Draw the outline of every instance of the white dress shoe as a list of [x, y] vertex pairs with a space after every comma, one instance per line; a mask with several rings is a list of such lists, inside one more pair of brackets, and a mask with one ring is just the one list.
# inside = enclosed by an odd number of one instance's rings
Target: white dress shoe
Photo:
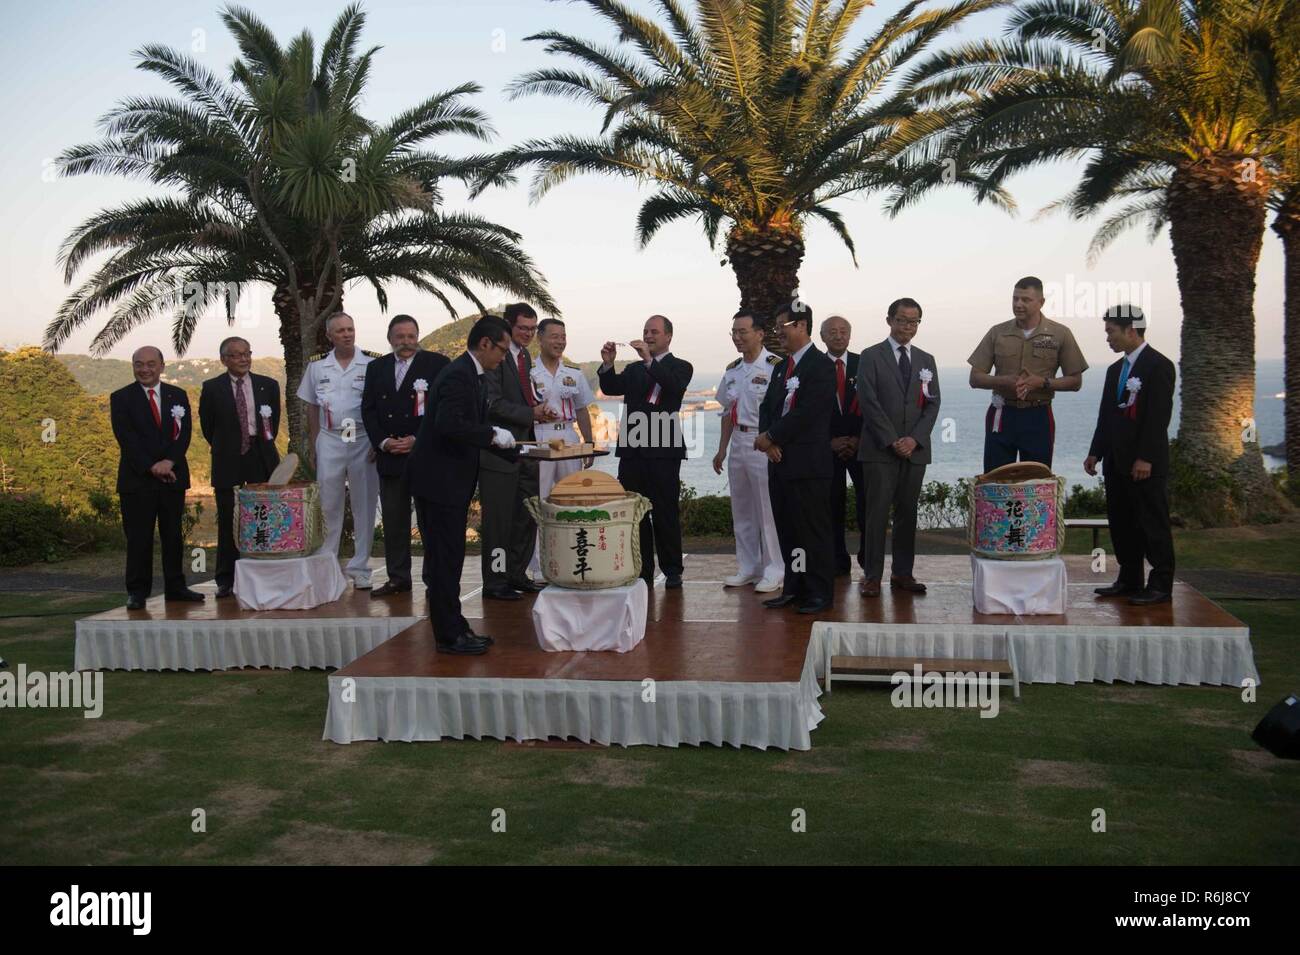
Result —
[[755, 585], [754, 589], [756, 593], [765, 593], [778, 591], [782, 589], [783, 585], [783, 580], [774, 580], [765, 578], [761, 580]]
[[737, 574], [725, 578], [723, 582], [725, 587], [735, 587], [744, 586], [759, 580], [756, 576]]
[[372, 589], [372, 578], [370, 574], [358, 574], [353, 577], [354, 587], [359, 590]]

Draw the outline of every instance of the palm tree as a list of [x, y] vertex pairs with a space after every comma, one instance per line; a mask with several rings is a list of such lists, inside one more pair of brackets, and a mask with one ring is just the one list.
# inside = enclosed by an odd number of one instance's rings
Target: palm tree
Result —
[[[451, 292], [484, 309], [472, 286], [500, 289], [554, 312], [556, 306], [514, 231], [473, 215], [442, 211], [441, 183], [448, 179], [479, 182], [483, 157], [451, 158], [427, 149], [428, 141], [445, 133], [464, 133], [485, 141], [493, 134], [485, 115], [464, 100], [480, 88], [469, 83], [432, 96], [381, 126], [357, 112], [376, 49], [357, 53], [365, 16], [355, 4], [340, 14], [318, 56], [311, 35], [305, 31], [283, 48], [252, 12], [233, 6], [223, 11], [222, 19], [241, 47], [226, 84], [196, 62], [164, 46], [147, 46], [138, 52], [140, 68], [165, 78], [181, 95], [177, 98], [136, 97], [123, 102], [103, 118], [104, 140], [67, 149], [59, 160], [63, 175], [93, 173], [138, 176], [165, 188], [168, 194], [127, 203], [88, 218], [66, 239], [60, 256], [68, 282], [98, 253], [111, 253], [66, 300], [46, 331], [45, 346], [56, 350], [72, 332], [102, 310], [112, 310], [91, 346], [100, 355], [136, 326], [160, 315], [172, 315], [172, 346], [184, 354], [200, 316], [222, 303], [232, 323], [237, 296], [251, 283], [269, 284], [285, 356], [289, 394], [295, 392], [309, 354], [319, 348], [322, 319], [341, 307], [345, 285], [363, 280], [372, 285], [382, 310], [387, 308], [387, 286], [401, 281], [433, 296], [456, 318]], [[292, 444], [309, 460], [300, 403], [288, 401]]]
[[[635, 234], [643, 247], [666, 222], [698, 218], [712, 248], [725, 223], [727, 258], [735, 274], [742, 304], [767, 316], [798, 289], [798, 271], [805, 252], [804, 225], [812, 217], [828, 223], [856, 259], [855, 247], [841, 216], [828, 204], [840, 196], [896, 187], [907, 178], [894, 159], [903, 150], [952, 120], [960, 105], [927, 112], [915, 109], [895, 84], [902, 69], [942, 33], [972, 15], [1000, 4], [1003, 0], [964, 0], [948, 7], [921, 10], [921, 1], [908, 3], [879, 29], [847, 52], [846, 39], [868, 0], [808, 3], [797, 0], [698, 0], [693, 18], [678, 0], [657, 0], [663, 23], [640, 15], [618, 0], [583, 0], [593, 11], [617, 29], [621, 46], [610, 48], [550, 30], [526, 38], [546, 43], [546, 51], [570, 57], [587, 69], [545, 68], [520, 77], [509, 87], [512, 96], [540, 93], [586, 102], [603, 112], [599, 137], [564, 135], [528, 141], [498, 155], [486, 173], [496, 179], [524, 166], [536, 166], [531, 195], [534, 201], [576, 173], [593, 172], [626, 177], [658, 188], [640, 207]], [[985, 185], [985, 195], [1002, 196], [969, 170], [955, 178], [958, 185]], [[938, 177], [937, 163], [909, 175]]]
[[1031, 0], [1012, 11], [1007, 40], [977, 42], [933, 57], [907, 79], [919, 105], [933, 106], [958, 98], [973, 98], [979, 115], [959, 118], [945, 147], [997, 184], [1026, 167], [1064, 159], [1089, 158], [1078, 184], [1060, 205], [1080, 219], [1121, 203], [1099, 230], [1091, 251], [1094, 256], [1128, 226], [1145, 222], [1155, 235], [1168, 223], [1182, 303], [1180, 457], [1188, 468], [1204, 473], [1206, 487], [1238, 487], [1239, 494], [1209, 494], [1196, 502], [1204, 519], [1217, 520], [1276, 513], [1281, 503], [1264, 468], [1259, 445], [1253, 434], [1255, 273], [1274, 176], [1269, 162], [1282, 141], [1262, 77], [1280, 74], [1285, 36], [1295, 29], [1294, 5], [1285, 0]]

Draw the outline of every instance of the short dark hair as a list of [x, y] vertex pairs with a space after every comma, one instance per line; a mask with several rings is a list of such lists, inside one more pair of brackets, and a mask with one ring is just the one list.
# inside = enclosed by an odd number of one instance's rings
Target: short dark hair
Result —
[[787, 303], [784, 303], [776, 308], [774, 314], [774, 321], [779, 324], [782, 316], [788, 315], [797, 320], [802, 321], [805, 325], [810, 337], [812, 333], [813, 321], [813, 309], [797, 298]]
[[1043, 294], [1043, 285], [1042, 280], [1034, 276], [1027, 276], [1018, 280], [1015, 284], [1015, 289], [1035, 289], [1039, 294]]
[[418, 334], [419, 328], [418, 323], [414, 317], [406, 314], [397, 314], [389, 321], [387, 332], [390, 333], [396, 325], [403, 323], [409, 323], [415, 326]]
[[1109, 307], [1103, 317], [1103, 321], [1122, 327], [1134, 326], [1141, 337], [1145, 337], [1146, 317], [1142, 309], [1135, 305], [1124, 303]]
[[653, 314], [647, 318], [647, 321], [654, 319], [659, 319], [663, 324], [664, 330], [669, 336], [673, 335], [673, 324], [666, 316], [659, 314]]
[[501, 338], [510, 336], [510, 327], [501, 319], [490, 315], [479, 318], [471, 328], [467, 338], [467, 349], [472, 352], [485, 337], [494, 343], [499, 342]]
[[503, 320], [510, 329], [513, 329], [519, 317], [537, 318], [537, 312], [527, 303], [520, 302], [511, 304], [506, 306], [503, 313]]
[[747, 317], [751, 319], [752, 325], [755, 329], [763, 327], [765, 323], [763, 321], [760, 312], [756, 309], [742, 306], [733, 316], [733, 320]]
[[538, 325], [536, 330], [539, 337], [545, 334], [546, 330], [553, 325], [557, 325], [563, 328], [565, 324], [562, 320], [554, 318], [548, 318], [541, 321]]
[[899, 309], [906, 307], [909, 308], [915, 308], [918, 312], [918, 318], [922, 317], [922, 310], [920, 304], [915, 300], [909, 297], [904, 297], [895, 300], [888, 306], [887, 317], [891, 319], [895, 318]]
[[242, 342], [249, 347], [251, 353], [251, 344], [245, 339], [239, 336], [230, 336], [221, 341], [219, 348], [219, 357], [225, 358], [227, 346], [234, 342]]

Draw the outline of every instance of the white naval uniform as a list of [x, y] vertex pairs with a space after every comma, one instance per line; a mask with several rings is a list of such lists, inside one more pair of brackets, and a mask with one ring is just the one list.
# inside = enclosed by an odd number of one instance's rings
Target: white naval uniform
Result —
[[[558, 438], [568, 443], [579, 443], [583, 441], [576, 423], [577, 413], [595, 402], [594, 394], [582, 371], [561, 361], [553, 376], [539, 358], [532, 363], [531, 376], [534, 392], [543, 404], [560, 416], [552, 422], [536, 422], [533, 427], [536, 439], [543, 442]], [[582, 458], [539, 462], [539, 496], [544, 500], [557, 481], [584, 468]], [[529, 569], [532, 575], [537, 576], [541, 573], [538, 547], [535, 546]]]
[[345, 481], [353, 515], [355, 552], [344, 571], [353, 578], [369, 575], [369, 559], [373, 544], [379, 489], [377, 466], [368, 459], [371, 447], [366, 435], [361, 410], [366, 367], [374, 358], [358, 348], [347, 368], [340, 367], [333, 350], [308, 365], [296, 396], [319, 409], [320, 430], [315, 445], [317, 479], [326, 533], [322, 551], [337, 554], [340, 546], [344, 513]]
[[773, 372], [781, 359], [764, 348], [753, 364], [745, 364], [743, 356], [727, 367], [717, 389], [716, 399], [722, 407], [721, 416], [735, 416], [728, 452], [727, 462], [737, 561], [739, 575], [782, 582], [784, 575], [784, 562], [777, 537], [769, 493], [767, 455], [753, 447], [758, 432], [759, 410]]

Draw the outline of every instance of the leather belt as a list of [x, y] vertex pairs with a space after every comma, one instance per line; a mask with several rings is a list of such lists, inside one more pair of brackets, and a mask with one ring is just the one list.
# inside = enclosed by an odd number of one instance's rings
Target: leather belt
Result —
[[1050, 399], [1028, 400], [1009, 399], [1005, 401], [1006, 406], [1018, 409], [1026, 409], [1030, 408], [1048, 406], [1052, 403]]
[[738, 431], [748, 433], [755, 433], [760, 429], [756, 426], [747, 426], [739, 424], [735, 424], [733, 427], [733, 431]]

